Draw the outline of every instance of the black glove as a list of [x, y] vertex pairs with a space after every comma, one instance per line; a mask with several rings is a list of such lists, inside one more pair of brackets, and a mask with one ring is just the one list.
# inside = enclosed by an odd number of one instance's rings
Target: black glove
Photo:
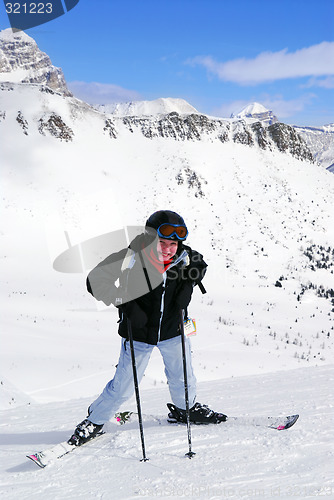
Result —
[[126, 316], [131, 322], [132, 326], [136, 328], [142, 328], [146, 325], [148, 318], [146, 314], [141, 308], [135, 301], [131, 301], [121, 306], [122, 311], [123, 311]]
[[187, 280], [182, 284], [182, 286], [177, 294], [175, 298], [175, 301], [177, 305], [181, 309], [186, 309], [188, 306], [190, 302], [193, 290], [193, 283]]
[[207, 265], [203, 259], [202, 255], [196, 251], [191, 249], [190, 247], [184, 246], [187, 251], [189, 256], [190, 262], [186, 267], [182, 269], [183, 278], [184, 278], [194, 283], [194, 285], [200, 283], [206, 273]]

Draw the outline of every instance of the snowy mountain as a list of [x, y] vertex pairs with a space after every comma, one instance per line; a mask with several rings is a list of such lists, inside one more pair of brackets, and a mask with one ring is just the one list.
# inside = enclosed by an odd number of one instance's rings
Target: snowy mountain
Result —
[[116, 103], [108, 105], [102, 105], [96, 106], [97, 109], [105, 113], [114, 115], [115, 116], [143, 116], [163, 114], [168, 114], [172, 112], [175, 112], [179, 114], [189, 114], [198, 113], [198, 111], [186, 101], [182, 99], [170, 98], [160, 98], [152, 101], [137, 101], [122, 103]]
[[[330, 124], [322, 127], [306, 127], [294, 126], [295, 129], [299, 136], [304, 140], [317, 163], [333, 172], [334, 152], [334, 125]], [[267, 109], [259, 103], [254, 102], [249, 104], [236, 114], [232, 113], [231, 118], [235, 119], [244, 120], [248, 123], [260, 122], [264, 126], [273, 124], [278, 122], [278, 118], [274, 115], [272, 111]]]
[[[2, 207], [1, 232], [1, 371], [2, 415], [7, 423], [3, 430], [3, 464], [6, 498], [97, 498], [130, 498], [162, 496], [172, 484], [181, 488], [209, 488], [207, 498], [248, 498], [256, 495], [290, 497], [302, 490], [302, 499], [328, 494], [331, 453], [329, 443], [333, 427], [330, 420], [334, 311], [334, 230], [333, 226], [334, 176], [314, 163], [308, 147], [293, 128], [279, 122], [268, 126], [242, 119], [219, 120], [194, 112], [122, 116], [105, 113], [42, 82], [22, 83], [16, 71], [5, 71], [0, 88], [0, 118]], [[85, 290], [86, 267], [81, 243], [98, 236], [124, 230], [126, 226], [143, 224], [149, 214], [166, 206], [184, 215], [190, 232], [187, 242], [203, 254], [209, 265], [205, 280], [206, 296], [195, 290], [189, 314], [196, 319], [198, 332], [192, 341], [194, 367], [199, 384], [199, 401], [230, 414], [300, 413], [301, 426], [273, 435], [271, 430], [200, 427], [193, 429], [196, 460], [184, 461], [185, 427], [167, 428], [147, 418], [145, 429], [150, 462], [145, 464], [138, 462], [140, 447], [136, 424], [120, 428], [111, 423], [102, 445], [95, 443], [45, 470], [32, 472], [34, 465], [26, 462], [23, 455], [66, 438], [76, 423], [85, 418], [87, 406], [111, 377], [118, 359], [120, 341], [116, 331], [117, 311], [112, 308], [101, 309]], [[165, 416], [168, 391], [160, 356], [154, 352], [141, 385], [144, 413]], [[59, 273], [53, 267], [56, 257], [70, 249], [77, 250], [78, 273]], [[108, 248], [95, 253], [96, 264], [108, 252]], [[231, 490], [221, 493], [228, 476]], [[123, 409], [135, 409], [133, 399]]]
[[333, 172], [334, 168], [334, 124], [330, 124], [322, 127], [302, 127], [294, 126], [297, 132], [304, 140], [308, 146], [316, 162]]
[[70, 96], [73, 94], [68, 90], [62, 70], [53, 66], [48, 55], [41, 51], [34, 40], [22, 31], [13, 32], [12, 28], [9, 28], [0, 32], [0, 82], [11, 82], [34, 83], [46, 85], [53, 90], [60, 92], [64, 95]]
[[253, 121], [259, 121], [265, 124], [270, 125], [278, 122], [278, 118], [274, 115], [272, 111], [267, 109], [261, 103], [253, 102], [246, 106], [239, 112], [235, 114], [233, 113], [231, 114], [231, 118], [243, 119], [247, 119]]

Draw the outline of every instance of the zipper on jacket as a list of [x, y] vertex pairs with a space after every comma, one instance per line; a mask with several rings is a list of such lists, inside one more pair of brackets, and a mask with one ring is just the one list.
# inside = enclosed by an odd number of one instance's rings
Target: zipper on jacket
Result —
[[160, 317], [159, 323], [158, 336], [157, 342], [160, 342], [160, 337], [162, 320], [164, 311], [164, 301], [166, 286], [166, 282], [167, 274], [165, 271], [163, 274], [163, 290], [161, 298]]
[[162, 321], [163, 317], [164, 309], [164, 300], [166, 287], [167, 275], [167, 270], [168, 270], [172, 267], [178, 264], [179, 262], [184, 261], [185, 265], [187, 265], [186, 262], [187, 256], [188, 258], [188, 254], [184, 249], [183, 251], [179, 257], [172, 263], [170, 265], [165, 271], [163, 274], [163, 291], [161, 299], [160, 316], [159, 326], [158, 333], [158, 337], [157, 342], [160, 342], [160, 338]]

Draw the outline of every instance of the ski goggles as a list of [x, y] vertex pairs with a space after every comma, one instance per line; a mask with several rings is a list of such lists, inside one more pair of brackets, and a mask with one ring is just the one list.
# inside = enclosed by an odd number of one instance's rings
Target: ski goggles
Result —
[[187, 226], [174, 224], [164, 223], [159, 226], [157, 230], [158, 236], [162, 238], [171, 239], [174, 235], [179, 240], [183, 240], [187, 239], [188, 231], [186, 227]]

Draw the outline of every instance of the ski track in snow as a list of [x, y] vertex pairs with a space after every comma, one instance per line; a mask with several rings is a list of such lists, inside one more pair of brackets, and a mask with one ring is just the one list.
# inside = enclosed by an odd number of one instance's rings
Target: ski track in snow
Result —
[[[137, 421], [132, 421], [122, 426], [112, 422], [106, 426], [108, 434], [58, 460], [44, 469], [38, 468], [24, 456], [50, 446], [68, 438], [76, 423], [83, 418], [91, 397], [64, 402], [40, 404], [34, 403], [2, 411], [1, 444], [2, 498], [24, 500], [29, 498], [60, 500], [96, 498], [100, 499], [179, 498], [203, 498], [212, 500], [228, 498], [301, 498], [331, 497], [334, 491], [331, 481], [333, 466], [333, 388], [334, 371], [332, 365], [297, 369], [272, 373], [199, 383], [198, 400], [230, 415], [283, 415], [299, 413], [300, 417], [295, 426], [288, 430], [279, 432], [268, 428], [235, 425], [230, 423], [208, 426], [192, 426], [192, 447], [197, 456], [190, 460], [185, 457], [188, 447], [186, 426], [166, 424], [165, 418], [167, 410], [164, 404], [170, 400], [166, 387], [141, 390], [146, 450], [149, 462], [140, 462], [142, 455]], [[123, 409], [135, 411], [135, 402], [132, 398]], [[156, 420], [147, 414], [158, 416]]]

